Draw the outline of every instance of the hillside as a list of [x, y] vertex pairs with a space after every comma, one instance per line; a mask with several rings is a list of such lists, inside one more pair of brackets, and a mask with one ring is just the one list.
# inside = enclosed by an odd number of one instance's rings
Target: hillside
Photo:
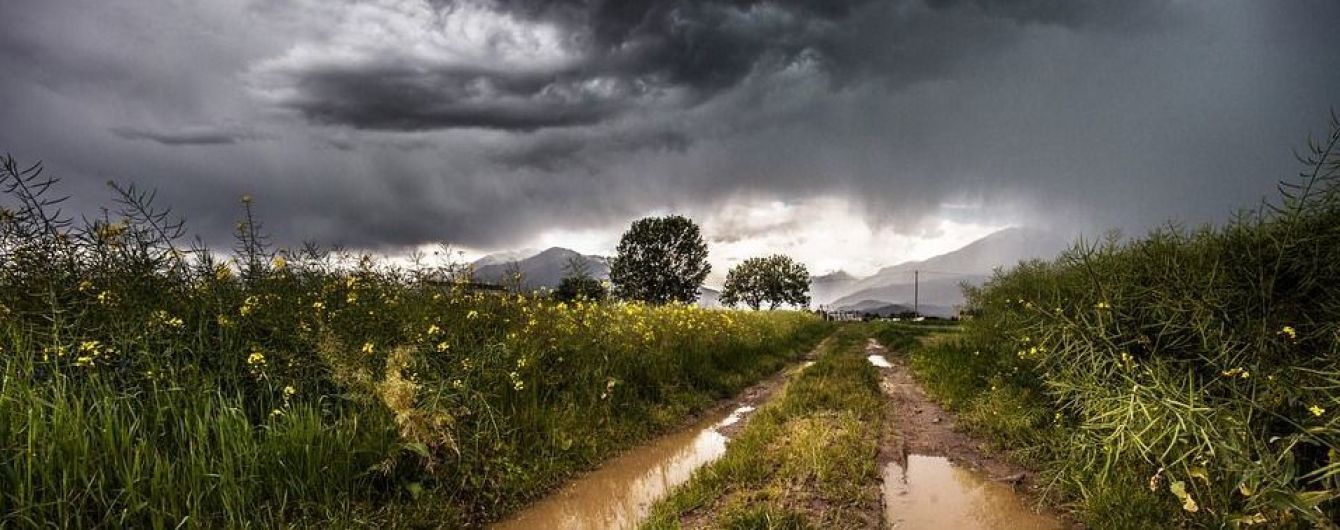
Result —
[[871, 276], [847, 283], [845, 290], [827, 293], [827, 298], [815, 297], [816, 303], [824, 303], [841, 308], [867, 300], [913, 305], [915, 271], [921, 271], [919, 297], [923, 314], [953, 313], [953, 307], [963, 302], [960, 283], [980, 284], [998, 267], [1009, 267], [1023, 260], [1052, 257], [1068, 246], [1065, 240], [1049, 232], [1035, 229], [1015, 227], [998, 231], [957, 250], [924, 260], [908, 262], [884, 268]]
[[555, 288], [567, 272], [569, 261], [573, 259], [582, 260], [587, 266], [591, 276], [602, 279], [608, 278], [609, 268], [606, 258], [581, 254], [575, 251], [559, 247], [553, 247], [535, 255], [515, 261], [486, 262], [491, 256], [475, 262], [474, 277], [477, 281], [489, 283], [502, 283], [503, 278], [514, 264], [523, 273], [523, 287], [534, 289], [545, 287]]
[[844, 271], [841, 270], [824, 275], [810, 276], [810, 294], [813, 305], [827, 304], [851, 291], [851, 286], [857, 282], [858, 278]]

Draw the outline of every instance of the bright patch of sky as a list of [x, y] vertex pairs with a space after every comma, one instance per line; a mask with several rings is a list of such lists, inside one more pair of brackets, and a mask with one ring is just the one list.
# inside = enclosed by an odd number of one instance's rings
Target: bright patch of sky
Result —
[[[928, 223], [925, 229], [911, 233], [901, 233], [893, 226], [871, 224], [851, 201], [840, 197], [821, 197], [795, 202], [759, 199], [735, 201], [716, 211], [687, 215], [700, 224], [709, 248], [709, 261], [714, 268], [706, 283], [711, 286], [720, 286], [730, 268], [747, 258], [779, 253], [788, 255], [804, 264], [815, 275], [843, 270], [858, 276], [873, 274], [880, 268], [908, 261], [920, 260], [953, 251], [1008, 226], [959, 221], [944, 218]], [[521, 247], [540, 250], [557, 246], [592, 255], [613, 256], [625, 225], [616, 228], [572, 230], [558, 228], [544, 231]], [[461, 248], [458, 257], [465, 260], [475, 260], [492, 253], [514, 250]]]

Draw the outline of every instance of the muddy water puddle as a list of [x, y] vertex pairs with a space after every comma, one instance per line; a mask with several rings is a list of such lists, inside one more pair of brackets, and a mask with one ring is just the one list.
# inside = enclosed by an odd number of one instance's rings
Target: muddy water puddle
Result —
[[1036, 513], [1006, 484], [994, 481], [968, 470], [957, 467], [944, 457], [909, 455], [905, 468], [896, 462], [888, 463], [883, 471], [886, 526], [901, 530], [942, 529], [952, 528], [961, 530], [992, 529], [1048, 530], [1065, 528], [1059, 521]]
[[595, 530], [633, 528], [645, 518], [653, 504], [676, 486], [686, 482], [696, 469], [724, 455], [728, 438], [717, 430], [737, 423], [754, 410], [755, 406], [741, 405], [730, 411], [717, 413], [688, 428], [660, 438], [608, 461], [595, 471], [581, 477], [558, 492], [529, 507], [512, 518], [492, 527], [502, 530], [540, 529]]

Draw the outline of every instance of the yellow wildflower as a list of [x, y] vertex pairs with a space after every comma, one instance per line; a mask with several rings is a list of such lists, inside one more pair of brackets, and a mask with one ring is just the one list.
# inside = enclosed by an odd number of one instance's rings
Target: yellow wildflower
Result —
[[284, 386], [283, 393], [286, 398], [294, 396], [297, 394], [297, 389], [292, 386]]
[[441, 328], [435, 324], [431, 324], [427, 330], [427, 335], [434, 336], [441, 333]]
[[373, 353], [375, 350], [375, 345], [370, 342], [365, 342], [361, 349], [362, 353], [369, 354]]
[[247, 364], [254, 366], [263, 366], [266, 362], [266, 358], [263, 353], [258, 351], [250, 354], [247, 359]]
[[439, 352], [445, 352], [449, 350], [450, 346], [448, 342], [443, 341], [436, 345], [436, 350]]
[[1326, 411], [1325, 409], [1319, 406], [1314, 404], [1307, 409], [1315, 416], [1321, 417]]
[[1297, 339], [1297, 333], [1294, 327], [1285, 325], [1287, 326], [1283, 326], [1279, 334], [1284, 336], [1291, 341]]
[[478, 317], [478, 313], [476, 310], [472, 310], [468, 312], [467, 317], [469, 319], [474, 319]]
[[272, 260], [272, 267], [277, 270], [282, 270], [286, 268], [287, 263], [286, 259], [282, 256], [276, 255]]
[[1239, 377], [1245, 379], [1250, 378], [1250, 372], [1241, 367], [1237, 367], [1226, 371], [1222, 371], [1221, 374], [1226, 377]]

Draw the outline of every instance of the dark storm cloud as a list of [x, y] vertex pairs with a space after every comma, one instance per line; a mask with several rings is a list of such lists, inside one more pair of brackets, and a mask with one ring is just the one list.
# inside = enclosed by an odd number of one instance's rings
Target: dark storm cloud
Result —
[[[463, 127], [526, 131], [540, 128], [596, 124], [642, 107], [677, 108], [697, 104], [735, 86], [750, 74], [782, 67], [841, 28], [839, 23], [857, 6], [870, 0], [825, 1], [787, 0], [764, 2], [654, 0], [573, 2], [536, 0], [487, 3], [433, 3], [435, 23], [454, 18], [507, 16], [556, 31], [561, 35], [545, 44], [550, 50], [522, 47], [517, 53], [562, 52], [552, 61], [514, 60], [480, 64], [458, 62], [395, 48], [380, 49], [372, 61], [336, 62], [318, 53], [300, 53], [263, 65], [256, 74], [261, 90], [284, 92], [273, 102], [318, 123], [387, 130], [416, 130]], [[505, 47], [510, 41], [527, 39], [527, 30], [504, 25], [487, 38], [492, 46]], [[450, 54], [450, 44], [434, 51]], [[418, 28], [432, 34], [435, 27]]]
[[[684, 1], [680, 0], [499, 0], [495, 2], [433, 2], [435, 22], [472, 16], [468, 8], [555, 28], [562, 36], [546, 44], [564, 52], [562, 60], [530, 64], [442, 62], [429, 55], [407, 53], [404, 48], [384, 48], [370, 61], [334, 62], [319, 54], [306, 53], [280, 59], [259, 69], [258, 76], [264, 89], [285, 91], [273, 102], [318, 123], [386, 130], [417, 130], [464, 127], [527, 131], [548, 127], [592, 125], [641, 107], [679, 108], [696, 105], [738, 85], [750, 75], [763, 75], [787, 67], [802, 58], [823, 62], [839, 82], [849, 75], [881, 75], [896, 70], [889, 80], [906, 85], [935, 75], [969, 42], [953, 36], [955, 21], [924, 13], [907, 13], [906, 2], [859, 0]], [[1164, 11], [1165, 1], [1149, 0], [1136, 2], [935, 0], [930, 5], [964, 19], [981, 18], [1081, 27], [1146, 26]], [[1000, 28], [982, 28], [984, 32], [971, 36], [979, 47], [998, 43]], [[497, 47], [519, 38], [516, 28], [504, 27], [489, 36]], [[932, 53], [935, 41], [950, 45]], [[926, 32], [940, 23], [945, 31]], [[435, 27], [418, 28], [431, 34]]]
[[[293, 0], [289, 2], [30, 1], [8, 2], [0, 30], [0, 149], [27, 161], [43, 159], [75, 198], [71, 208], [96, 213], [109, 178], [154, 188], [212, 244], [226, 245], [242, 193], [250, 194], [277, 243], [307, 240], [387, 249], [439, 240], [480, 247], [512, 247], [545, 230], [616, 229], [637, 216], [668, 210], [706, 217], [736, 203], [841, 198], [866, 218], [906, 233], [929, 233], [939, 218], [993, 224], [1020, 223], [1094, 232], [1113, 225], [1136, 231], [1174, 217], [1192, 222], [1216, 221], [1272, 192], [1274, 180], [1295, 173], [1289, 153], [1340, 99], [1340, 5], [1331, 0], [1268, 1], [816, 0], [595, 1], [563, 0]], [[795, 223], [749, 221], [739, 226], [785, 231]], [[736, 235], [725, 223], [715, 233]]]

